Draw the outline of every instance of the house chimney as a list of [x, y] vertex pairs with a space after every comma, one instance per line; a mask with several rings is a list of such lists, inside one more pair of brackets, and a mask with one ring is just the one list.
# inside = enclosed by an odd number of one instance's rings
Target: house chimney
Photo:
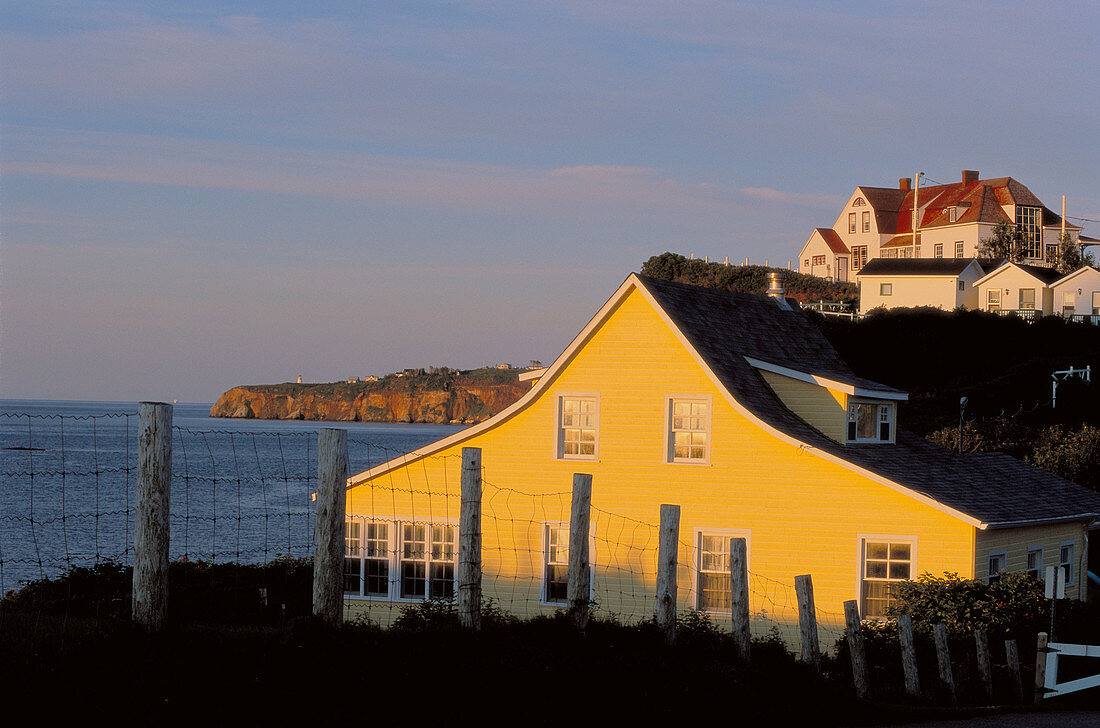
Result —
[[964, 186], [972, 184], [978, 181], [979, 177], [979, 172], [976, 170], [962, 170], [961, 175], [961, 179]]
[[786, 300], [786, 292], [782, 286], [782, 281], [783, 273], [778, 270], [772, 270], [769, 274], [770, 287], [767, 291], [767, 295], [775, 299], [777, 304], [782, 308], [790, 311], [790, 307]]
[[911, 178], [899, 178], [899, 189], [908, 192], [911, 188]]

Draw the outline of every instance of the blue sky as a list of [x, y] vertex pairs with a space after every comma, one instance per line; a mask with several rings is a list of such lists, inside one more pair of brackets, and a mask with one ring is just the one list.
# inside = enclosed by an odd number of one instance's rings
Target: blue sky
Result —
[[[5, 2], [0, 13], [0, 397], [211, 401], [233, 384], [327, 380], [418, 366], [553, 360], [626, 275], [652, 255], [668, 251], [786, 265], [816, 226], [829, 226], [856, 184], [888, 186], [921, 170], [934, 182], [955, 181], [963, 168], [1019, 179], [1053, 208], [1067, 194], [1070, 216], [1100, 220], [1100, 128], [1095, 34], [1100, 18], [1096, 3], [835, 2], [318, 2]], [[1083, 221], [1087, 233], [1100, 238], [1100, 224]]]

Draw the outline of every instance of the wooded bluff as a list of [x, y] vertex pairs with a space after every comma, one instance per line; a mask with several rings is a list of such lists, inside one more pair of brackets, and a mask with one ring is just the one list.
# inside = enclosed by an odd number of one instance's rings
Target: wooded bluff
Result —
[[519, 381], [519, 369], [486, 368], [462, 371], [445, 368], [427, 370], [408, 370], [372, 381], [302, 384], [247, 385], [235, 387], [222, 394], [211, 409], [211, 417], [377, 422], [384, 423], [466, 424], [484, 421], [517, 400], [530, 389], [532, 383]]

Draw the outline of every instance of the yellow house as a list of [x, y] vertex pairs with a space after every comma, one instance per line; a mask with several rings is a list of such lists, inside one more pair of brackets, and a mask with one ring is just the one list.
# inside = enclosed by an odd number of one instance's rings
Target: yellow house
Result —
[[843, 601], [858, 598], [864, 617], [881, 616], [891, 601], [891, 583], [931, 571], [987, 579], [1002, 571], [1061, 566], [1068, 576], [1069, 596], [1080, 597], [1088, 528], [1100, 514], [1100, 495], [1001, 454], [955, 455], [899, 428], [899, 407], [907, 394], [856, 376], [793, 301], [703, 288], [631, 274], [522, 399], [492, 419], [348, 479], [345, 579], [348, 613], [388, 621], [402, 604], [454, 595], [461, 448], [474, 445], [483, 451], [483, 593], [509, 612], [528, 617], [564, 606], [571, 474], [592, 474], [592, 598], [601, 608], [631, 620], [653, 616], [659, 504], [672, 503], [681, 507], [678, 583], [679, 606], [718, 615], [729, 613], [728, 540], [733, 535], [747, 539], [753, 624], [797, 621], [792, 577], [811, 573], [819, 613], [841, 615]]

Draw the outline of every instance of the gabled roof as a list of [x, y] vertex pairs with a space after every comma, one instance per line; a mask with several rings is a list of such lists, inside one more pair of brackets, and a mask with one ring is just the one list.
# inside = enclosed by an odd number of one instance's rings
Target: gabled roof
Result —
[[841, 239], [838, 233], [833, 228], [816, 228], [815, 231], [820, 234], [826, 244], [834, 254], [843, 255], [850, 254], [850, 251]]
[[894, 276], [957, 276], [973, 265], [977, 268], [979, 274], [984, 273], [981, 267], [974, 258], [874, 258], [867, 263], [858, 271], [857, 276], [889, 275]]
[[1014, 268], [1026, 274], [1045, 286], [1049, 286], [1063, 276], [1054, 268], [1024, 264], [1006, 261], [1004, 263], [974, 282], [975, 286], [987, 283], [995, 277]]
[[1050, 285], [1052, 289], [1069, 283], [1081, 276], [1085, 275], [1094, 274], [1100, 276], [1100, 270], [1091, 266], [1086, 265], [1078, 269], [1067, 274]]
[[786, 369], [799, 376], [815, 378], [870, 396], [898, 399], [905, 395], [900, 390], [856, 376], [815, 326], [798, 307], [781, 307], [776, 299], [694, 286], [631, 274], [529, 392], [504, 411], [482, 423], [351, 478], [351, 486], [467, 440], [506, 421], [538, 399], [631, 291], [638, 290], [651, 304], [732, 407], [767, 432], [805, 452], [843, 467], [980, 528], [1093, 518], [1100, 515], [1100, 495], [1002, 454], [958, 455], [897, 428], [896, 444], [841, 444], [829, 438], [790, 411], [764, 379], [759, 370]]

